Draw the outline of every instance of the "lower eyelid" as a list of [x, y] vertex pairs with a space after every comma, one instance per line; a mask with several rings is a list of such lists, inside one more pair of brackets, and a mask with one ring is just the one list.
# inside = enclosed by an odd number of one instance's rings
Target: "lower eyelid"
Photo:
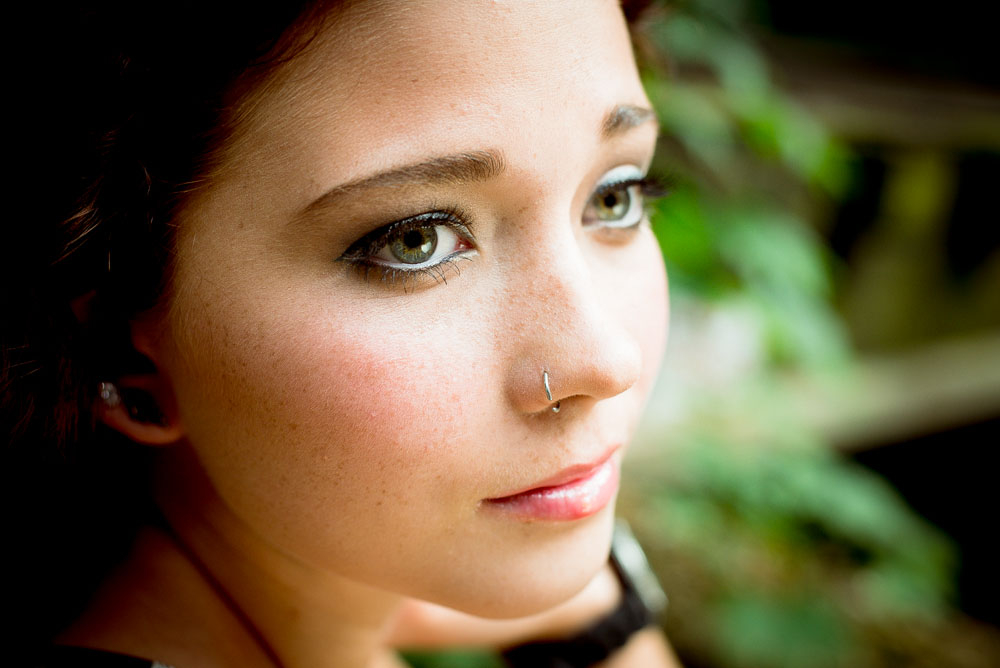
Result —
[[610, 241], [625, 241], [630, 239], [642, 229], [648, 220], [648, 216], [644, 215], [636, 223], [626, 226], [602, 226], [596, 227], [592, 233], [598, 235]]
[[402, 269], [396, 266], [374, 263], [352, 262], [350, 267], [364, 283], [372, 283], [374, 279], [387, 288], [401, 288], [405, 293], [425, 287], [430, 284], [447, 283], [449, 278], [448, 273], [460, 274], [458, 265], [461, 260], [471, 259], [475, 252], [474, 248], [473, 250], [456, 253], [443, 259], [434, 265], [417, 269]]

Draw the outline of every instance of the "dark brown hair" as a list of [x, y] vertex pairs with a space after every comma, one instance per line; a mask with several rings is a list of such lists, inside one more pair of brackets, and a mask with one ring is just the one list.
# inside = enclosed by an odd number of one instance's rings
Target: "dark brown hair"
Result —
[[13, 96], [20, 118], [9, 127], [21, 139], [10, 161], [20, 169], [3, 222], [0, 253], [0, 433], [5, 434], [3, 480], [8, 585], [4, 597], [18, 622], [10, 633], [24, 648], [41, 641], [74, 616], [103, 572], [130, 544], [133, 526], [149, 511], [144, 505], [146, 452], [97, 424], [92, 414], [99, 382], [144, 370], [150, 363], [131, 348], [128, 322], [138, 314], [156, 307], [169, 279], [173, 217], [178, 208], [212, 168], [213, 157], [226, 138], [235, 103], [247, 96], [296, 47], [306, 44], [322, 3], [285, 1], [270, 3], [105, 2], [66, 10], [43, 5], [35, 13], [12, 18], [7, 26], [16, 26]]

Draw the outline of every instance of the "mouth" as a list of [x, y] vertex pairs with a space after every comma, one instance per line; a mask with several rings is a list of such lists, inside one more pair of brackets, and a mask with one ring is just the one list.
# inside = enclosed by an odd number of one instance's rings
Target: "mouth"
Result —
[[613, 456], [618, 448], [613, 448], [597, 462], [570, 467], [553, 476], [530, 487], [505, 496], [486, 499], [482, 502], [484, 507], [524, 521], [570, 521], [584, 518], [598, 513], [613, 499], [618, 489], [619, 471], [617, 459]]

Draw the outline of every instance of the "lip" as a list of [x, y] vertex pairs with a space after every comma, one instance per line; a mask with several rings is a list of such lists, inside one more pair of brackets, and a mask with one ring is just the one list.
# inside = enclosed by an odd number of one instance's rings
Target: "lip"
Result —
[[484, 500], [483, 506], [524, 521], [571, 521], [594, 515], [605, 507], [614, 497], [618, 487], [619, 473], [617, 462], [613, 455], [617, 448], [613, 448], [597, 462], [569, 467], [551, 477], [511, 494]]

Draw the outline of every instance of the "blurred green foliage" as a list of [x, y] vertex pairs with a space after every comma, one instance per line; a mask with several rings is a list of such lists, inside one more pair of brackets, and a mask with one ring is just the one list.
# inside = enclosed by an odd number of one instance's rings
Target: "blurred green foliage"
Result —
[[[803, 365], [843, 361], [848, 354], [844, 331], [832, 306], [832, 288], [827, 251], [806, 219], [788, 201], [788, 193], [804, 192], [811, 197], [833, 199], [843, 193], [850, 180], [848, 151], [815, 120], [774, 87], [761, 53], [739, 28], [740, 3], [701, 0], [656, 7], [640, 30], [644, 84], [660, 118], [663, 137], [654, 170], [667, 176], [673, 194], [654, 205], [653, 226], [662, 243], [674, 294], [713, 301], [736, 297], [752, 301], [764, 319], [769, 353], [774, 361]], [[697, 72], [702, 76], [679, 79], [673, 74], [680, 69]]]
[[849, 367], [854, 357], [833, 302], [832, 260], [810, 215], [836, 203], [851, 182], [851, 152], [773, 84], [764, 57], [742, 24], [746, 3], [735, 0], [692, 0], [654, 4], [636, 35], [644, 82], [661, 121], [660, 152], [652, 170], [666, 176], [672, 193], [652, 206], [652, 223], [662, 245], [675, 301], [693, 301], [721, 309], [734, 302], [751, 309], [761, 326], [763, 360], [750, 377], [703, 399], [655, 461], [642, 461], [621, 504], [652, 551], [673, 603], [666, 625], [683, 656], [701, 665], [739, 668], [903, 665], [908, 649], [888, 646], [873, 629], [919, 625], [931, 629], [950, 617], [955, 554], [949, 540], [914, 514], [886, 482], [842, 457], [799, 424], [777, 376], [790, 373], [827, 373]]
[[[705, 428], [687, 438], [656, 463], [644, 463], [641, 474], [632, 474], [622, 510], [632, 518], [663, 572], [669, 593], [681, 593], [669, 615], [683, 615], [681, 637], [673, 636], [684, 651], [719, 666], [863, 666], [884, 664], [862, 658], [877, 653], [877, 648], [866, 647], [868, 628], [884, 624], [932, 624], [948, 616], [954, 554], [947, 540], [911, 512], [891, 487], [880, 478], [848, 462], [802, 433], [778, 433], [766, 447], [749, 447]], [[683, 632], [683, 625], [700, 627]]]

